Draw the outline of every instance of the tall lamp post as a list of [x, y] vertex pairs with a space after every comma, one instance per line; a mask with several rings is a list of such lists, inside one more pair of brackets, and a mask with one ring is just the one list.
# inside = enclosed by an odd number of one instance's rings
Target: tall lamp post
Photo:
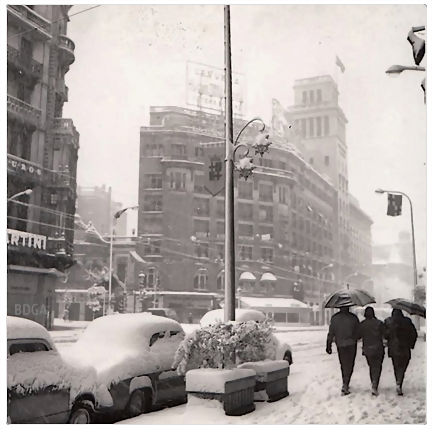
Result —
[[402, 192], [398, 191], [392, 191], [377, 189], [375, 192], [379, 194], [385, 194], [383, 193], [392, 194], [397, 194], [406, 197], [409, 202], [410, 206], [411, 225], [412, 239], [412, 246], [413, 268], [413, 300], [415, 300], [415, 291], [417, 283], [417, 265], [416, 256], [415, 235], [414, 226], [413, 207], [412, 202], [408, 195]]
[[[343, 283], [343, 285], [347, 284], [348, 281], [350, 277], [356, 276], [359, 274], [356, 272], [349, 274], [345, 279]], [[349, 288], [349, 285], [348, 286]]]
[[[250, 120], [241, 130], [233, 145], [233, 123], [232, 100], [232, 83], [231, 50], [230, 6], [225, 4], [224, 9], [225, 79], [225, 171], [226, 172], [225, 179], [225, 302], [224, 311], [225, 321], [235, 321], [236, 296], [235, 283], [235, 249], [234, 226], [234, 168], [240, 172], [240, 177], [248, 178], [256, 166], [252, 164], [252, 158], [248, 156], [249, 150], [245, 144], [239, 144], [239, 139], [245, 129], [252, 123], [258, 121], [263, 124], [261, 134], [265, 129], [265, 125], [261, 119], [257, 118]], [[271, 143], [268, 139], [269, 135], [260, 134], [252, 147], [255, 151], [255, 154], [263, 154], [268, 151], [268, 148]], [[236, 165], [234, 165], [235, 153], [241, 147], [246, 147], [246, 152]]]
[[[321, 304], [320, 308], [321, 318], [321, 324], [324, 324], [325, 318], [324, 313], [325, 315], [324, 304], [324, 278], [321, 278], [321, 294], [320, 298]], [[328, 268], [333, 268], [333, 263], [331, 263], [326, 266], [320, 269], [318, 273], [319, 274]]]
[[7, 199], [7, 202], [10, 202], [20, 197], [20, 196], [27, 195], [31, 195], [33, 191], [32, 189], [27, 189], [23, 191], [18, 193]]
[[138, 209], [140, 206], [132, 206], [120, 210], [114, 214], [111, 218], [111, 223], [110, 228], [111, 232], [110, 237], [110, 245], [109, 268], [109, 289], [108, 294], [109, 292], [108, 303], [108, 311], [111, 312], [112, 284], [112, 275], [113, 267], [112, 269], [113, 261], [113, 238], [115, 231], [115, 226], [117, 221], [121, 216], [124, 213], [128, 210], [133, 209]]

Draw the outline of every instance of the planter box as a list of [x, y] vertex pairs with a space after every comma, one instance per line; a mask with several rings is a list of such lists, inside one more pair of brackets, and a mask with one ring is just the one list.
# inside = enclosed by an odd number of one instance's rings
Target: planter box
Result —
[[256, 373], [256, 378], [255, 393], [254, 397], [257, 402], [263, 401], [274, 402], [289, 396], [288, 387], [288, 378], [290, 370], [288, 362], [283, 360], [281, 361], [273, 361], [251, 362], [240, 365], [239, 368], [244, 369], [253, 369]]
[[208, 369], [198, 369], [187, 372], [186, 377], [186, 391], [190, 396], [202, 399], [212, 400], [216, 400], [222, 403], [226, 415], [231, 416], [241, 416], [249, 413], [255, 410], [254, 399], [254, 393], [256, 381], [256, 376], [255, 371], [248, 369], [234, 369], [230, 370]]

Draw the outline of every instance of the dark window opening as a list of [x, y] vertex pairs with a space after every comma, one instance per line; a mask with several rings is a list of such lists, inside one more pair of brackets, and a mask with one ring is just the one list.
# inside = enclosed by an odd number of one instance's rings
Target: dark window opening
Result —
[[43, 343], [37, 342], [33, 343], [15, 343], [10, 345], [9, 352], [11, 356], [18, 353], [27, 353], [44, 351], [48, 351], [48, 347]]

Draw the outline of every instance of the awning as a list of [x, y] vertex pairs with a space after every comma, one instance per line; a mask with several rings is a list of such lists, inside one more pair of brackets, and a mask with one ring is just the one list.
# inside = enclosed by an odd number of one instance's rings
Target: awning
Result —
[[261, 282], [266, 281], [273, 281], [273, 282], [277, 281], [277, 279], [272, 273], [268, 272], [266, 273], [264, 273], [261, 278]]
[[7, 265], [7, 271], [27, 272], [31, 273], [49, 275], [53, 275], [59, 277], [63, 277], [66, 275], [54, 268], [49, 269], [25, 266], [13, 265]]
[[240, 276], [240, 280], [251, 281], [255, 281], [256, 279], [256, 277], [250, 272], [243, 272]]
[[136, 262], [137, 262], [145, 264], [147, 262], [145, 261], [140, 257], [136, 251], [130, 251], [131, 258], [132, 257], [135, 261]]

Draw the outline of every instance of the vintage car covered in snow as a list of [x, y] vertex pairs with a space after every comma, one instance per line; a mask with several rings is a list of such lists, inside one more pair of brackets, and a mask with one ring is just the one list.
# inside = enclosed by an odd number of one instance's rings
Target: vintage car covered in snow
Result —
[[[292, 351], [291, 347], [287, 344], [283, 343], [273, 334], [268, 349], [268, 357], [272, 360], [285, 360], [291, 365], [293, 364]], [[235, 323], [241, 323], [250, 321], [261, 322], [266, 321], [266, 317], [261, 311], [250, 309], [235, 309]], [[202, 327], [208, 326], [224, 321], [224, 309], [216, 309], [205, 314], [200, 321], [201, 328]]]
[[48, 331], [41, 324], [22, 318], [7, 316], [7, 386], [8, 402], [7, 406], [8, 422], [15, 424], [37, 423], [42, 424], [50, 423], [57, 424], [71, 423], [76, 424], [91, 424], [94, 420], [94, 411], [98, 401], [98, 395], [95, 369], [85, 367], [76, 362], [66, 362], [58, 352]]
[[96, 369], [98, 386], [107, 393], [97, 411], [100, 419], [113, 419], [134, 417], [162, 406], [182, 404], [187, 401], [184, 377], [178, 375], [172, 368], [175, 354], [185, 335], [181, 325], [172, 319], [152, 315], [148, 313], [133, 313], [112, 315], [99, 318], [90, 323], [77, 342], [64, 350], [64, 355], [74, 360], [79, 359], [84, 363], [89, 364]]

